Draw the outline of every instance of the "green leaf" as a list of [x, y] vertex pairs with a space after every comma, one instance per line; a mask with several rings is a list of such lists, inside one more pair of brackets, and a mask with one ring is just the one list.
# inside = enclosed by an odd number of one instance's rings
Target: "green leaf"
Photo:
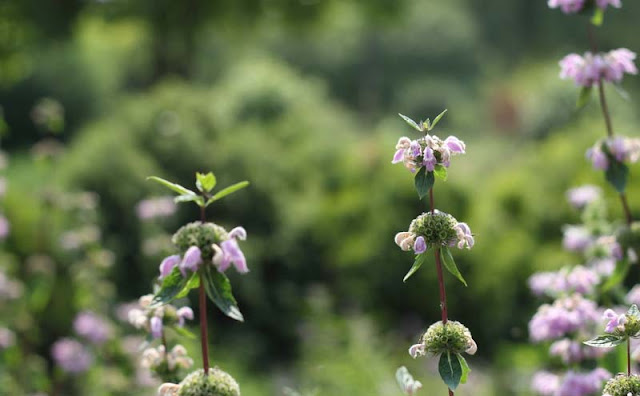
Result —
[[627, 315], [633, 316], [637, 318], [640, 318], [640, 310], [639, 312], [638, 307], [635, 303], [634, 305], [633, 303], [627, 312]]
[[196, 175], [196, 185], [199, 191], [209, 193], [215, 186], [217, 181], [215, 175], [211, 172], [206, 173], [208, 174], [203, 174], [198, 172]]
[[191, 339], [197, 339], [196, 335], [187, 329], [183, 327], [177, 326], [172, 326], [171, 328], [179, 335]]
[[425, 167], [422, 167], [417, 173], [415, 177], [415, 186], [420, 199], [426, 196], [434, 184], [435, 180], [433, 172], [427, 172]]
[[176, 295], [174, 299], [177, 299], [185, 297], [188, 295], [189, 291], [200, 286], [200, 278], [199, 274], [196, 272], [191, 275], [181, 291]]
[[446, 269], [466, 286], [467, 284], [461, 273], [459, 271], [457, 267], [453, 257], [448, 247], [440, 247], [440, 256], [444, 265]]
[[612, 155], [607, 155], [609, 158], [609, 165], [605, 173], [605, 178], [619, 193], [623, 193], [625, 190], [629, 173], [628, 168], [624, 163], [617, 161]]
[[398, 113], [399, 116], [406, 122], [410, 125], [417, 130], [421, 132], [424, 131], [424, 128], [420, 126], [414, 121], [410, 118], [402, 114]]
[[590, 100], [592, 92], [592, 88], [593, 87], [589, 86], [587, 87], [583, 87], [580, 92], [578, 98], [576, 102], [576, 109], [580, 109], [586, 105]]
[[600, 287], [600, 292], [604, 293], [610, 290], [614, 287], [622, 282], [626, 278], [627, 274], [630, 270], [631, 264], [628, 259], [624, 259], [616, 262], [616, 267], [613, 272], [606, 281]]
[[204, 276], [204, 283], [206, 292], [209, 297], [224, 314], [235, 320], [243, 322], [244, 318], [237, 305], [237, 303], [232, 293], [231, 285], [225, 274], [219, 272], [211, 266], [207, 266], [202, 269]]
[[462, 376], [460, 382], [460, 383], [464, 384], [467, 382], [468, 376], [468, 375], [471, 371], [471, 370], [467, 363], [465, 358], [460, 354], [457, 354], [457, 357], [460, 363], [462, 370]]
[[455, 390], [461, 381], [462, 375], [462, 367], [460, 361], [456, 357], [451, 355], [449, 351], [442, 353], [440, 358], [438, 367], [440, 376], [444, 382], [451, 390]]
[[436, 117], [431, 124], [429, 130], [433, 129], [446, 113], [449, 110], [445, 109], [437, 116]]
[[447, 168], [440, 164], [436, 164], [433, 171], [435, 175], [444, 181], [448, 180], [447, 179]]
[[589, 346], [603, 348], [607, 348], [614, 347], [623, 343], [626, 341], [626, 338], [608, 334], [606, 335], [602, 335], [592, 339], [584, 342], [584, 344]]
[[405, 282], [427, 261], [428, 256], [426, 252], [423, 253], [419, 254], [415, 257], [415, 261], [413, 265], [409, 271], [405, 276], [402, 281]]
[[174, 202], [178, 203], [187, 202], [194, 202], [200, 206], [204, 206], [204, 199], [203, 197], [199, 195], [189, 194], [184, 194], [186, 195], [181, 195], [177, 196], [174, 198]]
[[151, 180], [157, 182], [166, 187], [181, 195], [197, 195], [196, 193], [178, 184], [173, 183], [161, 178], [155, 176], [151, 176], [146, 178], [148, 179], [146, 180]]
[[604, 10], [598, 7], [595, 7], [595, 10], [593, 15], [591, 19], [591, 23], [595, 26], [601, 26], [603, 22], [604, 16]]
[[216, 201], [243, 188], [247, 187], [250, 183], [247, 181], [242, 181], [229, 186], [218, 192], [214, 195], [207, 201], [206, 206], [207, 206]]
[[171, 273], [163, 279], [160, 289], [154, 296], [152, 304], [157, 305], [163, 305], [168, 303], [175, 299], [184, 289], [188, 282], [187, 278], [183, 277], [178, 267], [174, 267]]

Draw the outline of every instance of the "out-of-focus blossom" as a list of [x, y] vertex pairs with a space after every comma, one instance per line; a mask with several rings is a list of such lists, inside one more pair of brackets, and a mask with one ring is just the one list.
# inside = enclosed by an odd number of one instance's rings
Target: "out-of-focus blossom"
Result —
[[535, 373], [532, 379], [531, 385], [531, 389], [536, 393], [543, 396], [551, 396], [555, 395], [558, 390], [560, 386], [561, 377], [553, 373], [546, 371], [540, 371]]
[[110, 324], [103, 318], [89, 311], [85, 311], [78, 314], [75, 319], [73, 324], [75, 332], [80, 336], [95, 344], [101, 344], [111, 338], [113, 333], [113, 330]]
[[594, 55], [590, 52], [586, 52], [583, 57], [577, 54], [569, 54], [559, 62], [561, 68], [560, 77], [563, 79], [572, 79], [576, 85], [586, 87], [591, 87], [597, 84], [601, 80], [617, 83], [621, 81], [625, 73], [635, 75], [638, 71], [634, 61], [637, 55], [629, 50], [624, 48], [620, 48], [606, 53], [599, 53]]
[[91, 225], [75, 230], [69, 231], [63, 234], [60, 241], [62, 247], [67, 250], [75, 250], [95, 243], [100, 240], [101, 234], [98, 227]]
[[93, 358], [90, 353], [82, 344], [75, 340], [68, 338], [64, 338], [55, 342], [52, 347], [51, 353], [54, 360], [59, 367], [66, 372], [71, 373], [80, 373], [88, 370], [93, 360]]
[[552, 297], [571, 292], [576, 292], [584, 295], [593, 293], [600, 280], [600, 275], [594, 270], [581, 266], [576, 266], [572, 268], [564, 268], [556, 272], [543, 272], [532, 275], [529, 279], [529, 286], [534, 294], [538, 296], [548, 295]]
[[549, 351], [550, 355], [558, 357], [567, 365], [579, 362], [586, 359], [594, 359], [602, 356], [611, 350], [608, 348], [595, 348], [587, 346], [580, 342], [568, 338], [564, 338], [551, 344]]
[[567, 250], [577, 252], [583, 252], [593, 244], [594, 239], [590, 232], [585, 227], [579, 226], [569, 225], [563, 226], [563, 247]]
[[620, 136], [616, 137], [598, 141], [594, 146], [587, 150], [586, 155], [587, 159], [591, 161], [594, 169], [601, 170], [607, 170], [610, 164], [610, 159], [603, 150], [604, 145], [616, 161], [622, 163], [636, 163], [640, 158], [640, 138], [631, 138]]
[[602, 190], [598, 187], [593, 185], [586, 185], [570, 189], [567, 192], [567, 198], [570, 204], [575, 208], [579, 209], [583, 208], [589, 204], [601, 198], [602, 194]]
[[629, 304], [635, 304], [639, 306], [640, 306], [640, 285], [635, 285], [629, 292], [626, 296], [625, 301]]
[[19, 298], [22, 294], [23, 288], [22, 284], [7, 277], [7, 275], [0, 270], [0, 300], [5, 299], [15, 299]]
[[186, 350], [181, 344], [176, 345], [167, 353], [164, 345], [148, 348], [144, 350], [140, 363], [143, 368], [152, 369], [157, 369], [166, 362], [168, 369], [172, 371], [179, 368], [188, 369], [193, 365], [193, 360], [189, 358]]
[[466, 154], [466, 144], [455, 136], [448, 136], [444, 141], [434, 135], [427, 135], [416, 140], [412, 140], [407, 137], [401, 137], [396, 145], [396, 151], [392, 160], [392, 164], [403, 163], [407, 169], [413, 172], [424, 166], [428, 172], [433, 171], [438, 164], [447, 168], [450, 166], [450, 160], [451, 156], [462, 154]]
[[396, 372], [396, 378], [397, 382], [401, 389], [404, 394], [408, 395], [412, 395], [416, 394], [418, 390], [422, 389], [422, 385], [420, 381], [416, 381], [413, 377], [409, 372], [406, 367], [402, 366]]
[[163, 327], [162, 318], [155, 316], [150, 319], [150, 331], [153, 337], [156, 338], [161, 338], [163, 334]]
[[603, 384], [611, 375], [606, 369], [598, 368], [588, 372], [578, 372], [571, 370], [562, 376], [546, 371], [540, 371], [533, 376], [531, 387], [536, 394], [544, 396], [587, 396], [594, 395], [599, 392]]
[[6, 238], [9, 234], [10, 230], [10, 224], [9, 222], [4, 216], [0, 215], [0, 240], [2, 240]]
[[10, 330], [4, 327], [0, 327], [0, 351], [4, 349], [6, 349], [14, 345], [15, 343], [15, 337], [14, 333]]
[[176, 311], [178, 318], [179, 322], [179, 326], [184, 326], [185, 322], [185, 320], [193, 320], [194, 316], [194, 314], [193, 310], [189, 307], [181, 307]]
[[239, 273], [245, 273], [249, 272], [244, 254], [240, 249], [236, 239], [245, 240], [247, 236], [246, 231], [243, 227], [237, 227], [229, 232], [229, 238], [218, 245], [214, 244], [213, 246], [214, 252], [213, 261], [219, 272], [225, 272], [232, 263]]
[[64, 127], [64, 108], [60, 102], [52, 98], [45, 97], [38, 100], [31, 112], [31, 118], [36, 125], [54, 133], [61, 133]]
[[176, 211], [176, 205], [172, 197], [159, 197], [155, 198], [147, 199], [139, 202], [136, 207], [136, 212], [139, 219], [144, 220], [148, 220], [156, 218], [167, 217], [173, 215]]
[[529, 334], [531, 339], [536, 342], [556, 339], [578, 330], [582, 329], [586, 326], [598, 323], [600, 319], [600, 315], [596, 303], [590, 300], [585, 299], [579, 294], [573, 294], [573, 295], [561, 298], [557, 300], [552, 304], [545, 304], [539, 307], [538, 310], [529, 323]]

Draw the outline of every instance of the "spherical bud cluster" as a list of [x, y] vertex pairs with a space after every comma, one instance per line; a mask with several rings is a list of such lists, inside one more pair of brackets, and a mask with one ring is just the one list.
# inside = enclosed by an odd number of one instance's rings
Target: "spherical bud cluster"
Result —
[[187, 351], [181, 344], [175, 345], [167, 354], [164, 345], [160, 345], [154, 348], [152, 347], [144, 350], [140, 363], [143, 368], [154, 370], [162, 370], [166, 368], [170, 371], [183, 368], [187, 369], [193, 366], [193, 360], [188, 355]]
[[594, 292], [596, 286], [600, 283], [601, 277], [595, 270], [581, 266], [576, 266], [572, 268], [564, 268], [556, 272], [543, 272], [532, 275], [529, 279], [529, 286], [533, 293], [538, 296], [549, 296], [554, 297], [565, 293], [574, 292], [582, 294], [590, 294]]
[[586, 185], [574, 188], [568, 190], [566, 194], [567, 195], [567, 199], [572, 206], [577, 209], [581, 209], [585, 207], [595, 201], [599, 200], [602, 195], [602, 191], [599, 187], [592, 185]]
[[52, 347], [51, 352], [52, 357], [56, 364], [64, 371], [70, 373], [80, 373], [88, 370], [93, 361], [93, 358], [89, 351], [83, 345], [77, 341], [69, 338], [64, 338], [55, 342]]
[[409, 350], [410, 355], [415, 358], [430, 353], [434, 355], [438, 355], [445, 352], [448, 352], [456, 354], [464, 352], [473, 355], [477, 350], [477, 346], [471, 335], [467, 327], [456, 321], [449, 321], [446, 323], [439, 321], [430, 326], [422, 337], [420, 344], [413, 345]]
[[396, 150], [392, 162], [394, 164], [402, 162], [407, 169], [414, 172], [424, 166], [428, 172], [432, 172], [438, 164], [446, 168], [450, 167], [450, 158], [455, 155], [461, 154], [465, 154], [466, 147], [463, 141], [454, 136], [450, 136], [443, 140], [434, 135], [427, 135], [416, 140], [412, 140], [407, 137], [401, 137], [396, 146]]
[[611, 309], [607, 309], [603, 314], [603, 318], [607, 323], [604, 331], [607, 333], [623, 337], [635, 337], [640, 331], [640, 320], [637, 316], [628, 314], [621, 314], [619, 315]]
[[231, 375], [217, 368], [210, 368], [207, 376], [203, 370], [198, 370], [190, 374], [177, 385], [173, 384], [164, 384], [160, 387], [158, 392], [159, 396], [240, 396], [240, 388], [238, 384]]
[[172, 215], [176, 212], [176, 205], [172, 197], [159, 197], [155, 198], [147, 199], [139, 202], [136, 207], [136, 213], [139, 219], [144, 220], [150, 220], [155, 218], [168, 217]]
[[640, 394], [640, 376], [634, 374], [629, 376], [621, 373], [610, 379], [606, 384], [603, 391], [603, 396], [621, 396], [636, 395]]
[[586, 87], [592, 87], [602, 80], [616, 83], [621, 81], [625, 73], [630, 74], [637, 74], [638, 70], [634, 62], [637, 54], [625, 48], [621, 48], [605, 53], [592, 54], [590, 51], [581, 56], [577, 54], [569, 54], [559, 62], [561, 68], [560, 77], [563, 79], [573, 79], [576, 85]]
[[[551, 8], [559, 8], [566, 14], [574, 14], [579, 12], [583, 10], [586, 4], [588, 4], [588, 0], [548, 0], [548, 6]], [[605, 10], [609, 5], [616, 8], [622, 7], [621, 0], [596, 0], [595, 3], [598, 8]]]
[[[640, 157], [640, 139], [636, 138], [631, 138], [620, 136], [599, 141], [594, 146], [587, 150], [586, 155], [587, 159], [591, 161], [594, 169], [601, 170], [608, 170], [611, 160], [621, 163], [627, 162], [630, 163], [636, 163]], [[605, 152], [606, 150], [610, 155]]]
[[612, 376], [606, 369], [598, 368], [588, 372], [578, 372], [571, 370], [562, 376], [546, 371], [540, 371], [533, 376], [531, 387], [535, 394], [546, 396], [572, 395], [579, 396], [585, 396], [592, 395], [601, 390], [602, 383]]
[[406, 251], [413, 250], [416, 254], [420, 254], [427, 250], [429, 246], [456, 246], [461, 249], [465, 247], [470, 249], [474, 244], [474, 238], [469, 227], [466, 223], [459, 223], [453, 216], [437, 210], [431, 212], [423, 213], [411, 222], [409, 231], [396, 234], [395, 238], [395, 242], [402, 250]]
[[192, 309], [188, 307], [184, 307], [177, 309], [173, 306], [169, 304], [158, 306], [153, 305], [153, 295], [146, 295], [139, 298], [139, 308], [133, 308], [128, 311], [128, 322], [138, 329], [143, 329], [149, 333], [155, 338], [162, 337], [165, 325], [171, 325], [184, 326], [186, 319], [192, 320], [194, 316]]
[[90, 342], [94, 344], [101, 344], [111, 338], [113, 333], [113, 330], [109, 322], [108, 322], [103, 318], [89, 311], [85, 311], [78, 314], [74, 320], [73, 326], [76, 333]]
[[551, 340], [556, 339], [598, 323], [600, 319], [600, 314], [597, 306], [595, 302], [585, 299], [578, 293], [558, 299], [552, 304], [545, 304], [539, 307], [538, 310], [529, 323], [529, 333], [532, 340], [537, 341]]

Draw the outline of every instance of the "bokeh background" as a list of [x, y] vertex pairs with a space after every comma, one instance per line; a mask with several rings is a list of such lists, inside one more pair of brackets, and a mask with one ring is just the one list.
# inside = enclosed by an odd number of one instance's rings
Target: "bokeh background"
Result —
[[[577, 263], [561, 246], [562, 225], [579, 220], [564, 198], [565, 189], [585, 183], [600, 184], [609, 193], [611, 217], [621, 217], [615, 197], [584, 158], [584, 151], [605, 133], [596, 102], [576, 112], [577, 87], [558, 78], [558, 62], [566, 53], [587, 51], [586, 16], [569, 17], [547, 7], [546, 1], [476, 0], [423, 1], [413, 0], [136, 0], [3, 0], [0, 4], [0, 90], [2, 149], [8, 158], [2, 212], [12, 227], [2, 246], [2, 269], [24, 287], [17, 301], [0, 302], [0, 323], [16, 330], [18, 346], [0, 353], [0, 394], [103, 395], [152, 395], [155, 390], [134, 385], [135, 375], [115, 358], [106, 358], [86, 373], [66, 376], [53, 366], [49, 352], [53, 341], [72, 333], [73, 316], [82, 309], [100, 310], [110, 317], [119, 339], [136, 332], [118, 318], [117, 307], [151, 291], [160, 259], [172, 251], [166, 235], [198, 217], [195, 208], [181, 206], [173, 216], [141, 221], [135, 207], [141, 200], [167, 193], [144, 177], [156, 175], [191, 186], [195, 171], [215, 171], [221, 186], [248, 179], [252, 186], [209, 208], [209, 217], [226, 226], [244, 225], [250, 237], [243, 245], [251, 271], [247, 276], [229, 275], [247, 323], [240, 324], [210, 310], [212, 360], [239, 379], [244, 395], [401, 395], [394, 378], [395, 368], [404, 364], [425, 386], [424, 394], [444, 393], [433, 359], [412, 360], [406, 351], [428, 325], [440, 318], [435, 270], [426, 267], [406, 283], [401, 282], [413, 259], [392, 241], [426, 205], [417, 199], [410, 173], [390, 163], [398, 137], [413, 133], [396, 113], [423, 120], [449, 108], [435, 134], [457, 136], [467, 143], [467, 155], [454, 159], [447, 182], [436, 184], [436, 206], [470, 225], [476, 236], [476, 248], [455, 254], [469, 288], [447, 277], [450, 316], [469, 326], [480, 349], [470, 360], [472, 384], [460, 387], [459, 394], [526, 395], [530, 373], [545, 359], [546, 349], [528, 344], [527, 323], [538, 305], [525, 284], [532, 272]], [[640, 4], [627, 0], [621, 10], [608, 10], [604, 25], [596, 32], [601, 49], [640, 48], [637, 21]], [[627, 78], [624, 85], [629, 101], [608, 90], [616, 132], [637, 136], [639, 79]], [[633, 169], [628, 196], [637, 215], [640, 191]], [[81, 255], [68, 246], [70, 234], [90, 247]], [[187, 341], [192, 356], [198, 356], [197, 343]], [[635, 269], [629, 278], [630, 285], [639, 278]], [[90, 255], [109, 254], [92, 262]]]

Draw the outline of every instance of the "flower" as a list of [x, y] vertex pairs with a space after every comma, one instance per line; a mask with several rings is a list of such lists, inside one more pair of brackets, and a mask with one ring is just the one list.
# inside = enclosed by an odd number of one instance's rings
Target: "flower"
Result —
[[562, 362], [568, 365], [570, 364], [579, 362], [585, 359], [592, 359], [600, 357], [611, 350], [608, 348], [596, 348], [590, 347], [572, 339], [564, 338], [552, 343], [549, 349], [549, 354], [560, 358]]
[[572, 268], [564, 268], [556, 272], [543, 272], [532, 275], [529, 279], [529, 286], [533, 293], [538, 296], [557, 296], [564, 293], [571, 292], [576, 292], [584, 295], [593, 293], [600, 280], [600, 276], [595, 270], [582, 266], [576, 266]]
[[408, 395], [413, 395], [423, 387], [420, 381], [416, 381], [413, 377], [409, 372], [406, 367], [402, 366], [396, 372], [396, 379], [398, 384], [403, 392]]
[[417, 237], [413, 247], [414, 251], [416, 254], [420, 254], [426, 251], [427, 247], [424, 237], [420, 236], [418, 237]]
[[51, 354], [54, 362], [66, 372], [71, 373], [80, 373], [86, 371], [92, 363], [93, 359], [90, 353], [82, 344], [75, 340], [68, 338], [64, 338], [55, 342], [52, 347]]
[[207, 376], [202, 370], [196, 370], [183, 379], [178, 385], [167, 383], [160, 386], [158, 394], [162, 396], [172, 396], [176, 395], [183, 396], [200, 396], [205, 395], [228, 396], [240, 396], [240, 388], [238, 384], [232, 376], [216, 367], [217, 368], [210, 368]]
[[404, 232], [400, 232], [395, 235], [394, 241], [402, 250], [407, 251], [413, 250], [416, 254], [420, 254], [424, 252], [431, 246], [456, 246], [460, 249], [466, 248], [471, 249], [474, 245], [474, 238], [469, 227], [466, 223], [459, 222], [452, 216], [438, 210], [431, 212], [427, 212], [422, 214], [412, 221], [408, 231]]
[[580, 11], [584, 7], [585, 0], [549, 0], [547, 5], [551, 8], [556, 8], [560, 7], [562, 11], [566, 14], [576, 13]]
[[603, 396], [622, 396], [635, 395], [640, 394], [640, 376], [633, 374], [628, 376], [621, 373], [610, 379], [606, 384], [603, 391]]
[[457, 246], [460, 250], [466, 247], [470, 250], [474, 245], [474, 238], [468, 225], [462, 222], [463, 223], [458, 223], [455, 227], [458, 240]]
[[229, 232], [229, 238], [218, 245], [215, 244], [212, 246], [214, 251], [213, 262], [216, 266], [219, 272], [224, 272], [233, 264], [239, 273], [245, 273], [249, 272], [244, 254], [240, 249], [236, 239], [245, 240], [247, 235], [245, 229], [241, 227], [237, 227]]
[[562, 376], [546, 371], [540, 371], [533, 376], [531, 387], [534, 392], [540, 395], [547, 396], [585, 396], [592, 395], [600, 390], [603, 382], [611, 376], [611, 375], [606, 369], [598, 368], [588, 372], [578, 372], [571, 370]]
[[181, 307], [176, 311], [178, 318], [179, 322], [179, 326], [184, 326], [185, 320], [185, 319], [192, 320], [193, 320], [194, 316], [194, 314], [193, 310], [189, 307]]
[[567, 250], [577, 252], [583, 252], [593, 244], [594, 240], [590, 233], [588, 229], [582, 226], [567, 225], [563, 227], [563, 247]]
[[154, 338], [161, 338], [163, 333], [163, 327], [162, 318], [155, 316], [150, 319], [150, 329], [151, 333]]
[[477, 349], [477, 345], [473, 339], [468, 328], [457, 321], [448, 321], [444, 325], [442, 321], [438, 321], [430, 326], [421, 338], [421, 343], [412, 346], [409, 350], [409, 354], [414, 358], [420, 356], [424, 356], [427, 352], [436, 355], [446, 352], [454, 353], [455, 354], [465, 352], [472, 355], [476, 353]]
[[179, 265], [180, 271], [185, 278], [187, 276], [186, 271], [196, 272], [199, 266], [202, 262], [201, 254], [201, 250], [196, 246], [192, 246], [187, 249]]
[[531, 339], [536, 342], [540, 341], [556, 339], [583, 328], [587, 325], [598, 323], [600, 316], [596, 303], [581, 296], [580, 294], [574, 293], [572, 295], [560, 298], [553, 302], [553, 304], [544, 304], [538, 308], [538, 310], [529, 323], [529, 334]]
[[1, 351], [10, 347], [14, 345], [15, 343], [15, 336], [13, 332], [7, 328], [3, 327], [0, 327], [0, 351]]
[[453, 155], [466, 154], [466, 144], [455, 136], [450, 136], [443, 140], [436, 136], [428, 134], [418, 139], [412, 140], [406, 137], [401, 137], [396, 145], [396, 151], [391, 162], [394, 164], [402, 162], [408, 170], [414, 173], [420, 168], [424, 166], [428, 172], [434, 171], [437, 166], [442, 166], [446, 168], [450, 166], [450, 157]]
[[546, 396], [550, 396], [555, 395], [560, 386], [560, 382], [561, 378], [557, 375], [547, 371], [540, 371], [535, 373], [532, 379], [531, 385], [531, 389], [536, 393], [540, 395]]
[[172, 255], [163, 259], [159, 267], [160, 274], [159, 279], [162, 280], [172, 272], [173, 268], [179, 265], [182, 260], [179, 255]]
[[570, 189], [567, 192], [567, 198], [570, 204], [575, 208], [580, 209], [597, 200], [602, 196], [602, 191], [599, 187], [592, 185], [586, 185]]
[[625, 297], [625, 301], [630, 304], [633, 304], [640, 305], [640, 285], [635, 285], [629, 292]]
[[621, 81], [625, 73], [636, 75], [638, 71], [634, 61], [636, 57], [635, 53], [625, 48], [621, 48], [605, 53], [600, 53], [594, 54], [590, 52], [586, 52], [583, 57], [575, 53], [565, 56], [559, 63], [561, 69], [560, 74], [560, 78], [565, 79], [573, 79], [576, 85], [586, 87], [591, 87], [597, 84], [601, 80], [617, 83]]
[[76, 333], [90, 342], [94, 344], [101, 344], [108, 340], [112, 335], [112, 329], [110, 324], [105, 320], [99, 316], [89, 311], [85, 311], [78, 314], [74, 320], [73, 326]]

